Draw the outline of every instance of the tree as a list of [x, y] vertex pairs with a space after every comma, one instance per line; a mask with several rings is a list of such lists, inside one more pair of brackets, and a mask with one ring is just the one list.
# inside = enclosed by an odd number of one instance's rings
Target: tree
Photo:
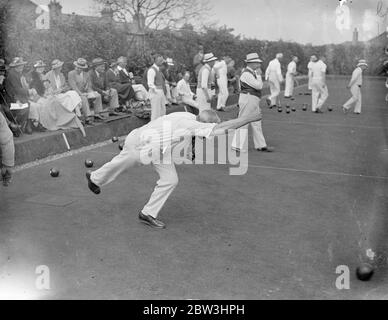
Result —
[[[206, 14], [210, 9], [208, 1], [204, 0], [107, 0], [93, 0], [96, 2], [104, 5], [106, 9], [112, 10], [115, 19], [124, 22], [137, 21], [139, 25], [139, 30], [143, 31], [150, 28], [157, 30], [162, 29], [167, 27], [177, 29], [188, 23], [196, 24], [203, 21]], [[142, 18], [144, 18], [144, 27], [141, 22]]]

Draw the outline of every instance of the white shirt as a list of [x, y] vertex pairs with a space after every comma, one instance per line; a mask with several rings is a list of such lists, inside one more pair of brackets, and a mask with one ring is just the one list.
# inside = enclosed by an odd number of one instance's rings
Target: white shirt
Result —
[[312, 79], [317, 80], [322, 80], [325, 73], [326, 73], [327, 67], [325, 63], [322, 61], [320, 60], [315, 63], [312, 64], [311, 69], [312, 75]]
[[193, 114], [185, 112], [175, 112], [159, 118], [138, 129], [139, 137], [139, 143], [136, 147], [138, 150], [147, 152], [158, 149], [163, 150], [163, 154], [168, 150], [170, 150], [178, 144], [182, 142], [183, 138], [190, 138], [189, 143], [192, 136], [196, 136], [210, 138], [214, 128], [218, 124], [214, 123], [204, 123], [197, 121], [197, 117]]
[[180, 95], [191, 98], [195, 95], [194, 94], [191, 90], [189, 83], [188, 83], [183, 79], [181, 79], [177, 84], [177, 89], [178, 95]]
[[215, 71], [218, 78], [227, 78], [227, 65], [225, 61], [223, 60], [219, 61], [217, 61], [213, 67], [214, 71]]
[[154, 69], [152, 68], [157, 68], [155, 69], [159, 70], [159, 68], [158, 66], [154, 64], [151, 68], [149, 68], [147, 75], [147, 82], [149, 89], [153, 88], [153, 89], [157, 90], [155, 84], [155, 79], [156, 73]]
[[362, 84], [362, 69], [359, 67], [358, 67], [353, 71], [352, 76], [350, 83], [353, 83], [353, 85], [361, 86]]
[[124, 68], [123, 68], [120, 66], [117, 67], [117, 68], [119, 71], [123, 71], [128, 77], [129, 75], [128, 71]]
[[287, 73], [290, 75], [295, 75], [297, 70], [297, 65], [295, 61], [291, 61], [288, 65], [287, 69]]
[[282, 74], [281, 69], [281, 65], [279, 60], [275, 58], [271, 61], [270, 62], [266, 70], [265, 77], [266, 80], [277, 81], [281, 82], [284, 80]]
[[249, 67], [245, 68], [249, 70], [250, 70], [257, 75], [257, 80], [251, 73], [247, 72], [243, 72], [240, 78], [240, 81], [245, 83], [253, 88], [257, 90], [261, 90], [263, 87], [263, 82], [261, 76], [262, 75], [257, 74], [254, 70]]

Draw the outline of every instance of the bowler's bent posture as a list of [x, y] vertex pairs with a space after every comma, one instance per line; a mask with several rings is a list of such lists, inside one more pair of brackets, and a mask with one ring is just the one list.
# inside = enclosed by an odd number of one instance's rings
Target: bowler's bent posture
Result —
[[191, 143], [191, 136], [196, 136], [208, 138], [218, 135], [226, 134], [228, 129], [237, 129], [246, 125], [252, 122], [261, 121], [261, 115], [257, 112], [240, 118], [227, 121], [222, 123], [214, 110], [204, 110], [197, 116], [190, 113], [182, 112], [173, 113], [159, 118], [133, 131], [127, 137], [122, 152], [101, 168], [91, 173], [86, 174], [89, 189], [97, 195], [101, 192], [100, 188], [115, 180], [119, 175], [128, 169], [135, 166], [145, 164], [151, 164], [158, 173], [160, 178], [148, 202], [139, 214], [139, 219], [143, 222], [155, 228], [165, 228], [165, 224], [157, 219], [159, 213], [168, 198], [178, 184], [178, 177], [172, 157], [173, 149], [182, 142], [182, 138], [186, 138]]

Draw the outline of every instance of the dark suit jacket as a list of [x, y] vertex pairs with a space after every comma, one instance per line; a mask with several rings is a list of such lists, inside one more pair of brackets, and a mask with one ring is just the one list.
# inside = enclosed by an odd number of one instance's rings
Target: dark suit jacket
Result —
[[27, 89], [23, 88], [21, 80], [21, 75], [14, 70], [15, 69], [10, 69], [5, 80], [5, 87], [7, 94], [10, 100], [9, 102], [15, 103], [18, 99], [21, 103], [28, 103], [29, 93]]
[[89, 74], [92, 87], [93, 90], [101, 94], [102, 96], [102, 91], [106, 91], [108, 89], [107, 86], [106, 75], [105, 73], [99, 74], [99, 77], [97, 74], [95, 70], [90, 70]]

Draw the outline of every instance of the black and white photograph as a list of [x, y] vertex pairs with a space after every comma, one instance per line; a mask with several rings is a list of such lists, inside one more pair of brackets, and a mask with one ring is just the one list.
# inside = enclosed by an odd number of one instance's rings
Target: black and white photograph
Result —
[[388, 0], [0, 0], [0, 300], [126, 300], [142, 302], [133, 319], [161, 319], [168, 318], [245, 319], [256, 311], [246, 305], [249, 301], [288, 300], [388, 300]]

